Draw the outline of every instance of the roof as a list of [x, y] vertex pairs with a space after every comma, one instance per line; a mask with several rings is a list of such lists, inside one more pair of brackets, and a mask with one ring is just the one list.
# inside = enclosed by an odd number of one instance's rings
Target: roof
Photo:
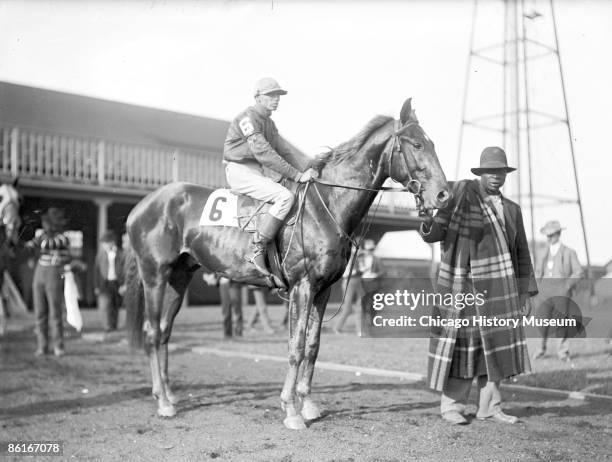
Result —
[[156, 145], [221, 152], [229, 124], [228, 121], [186, 114], [72, 94], [4, 82], [0, 82], [0, 123], [34, 127], [40, 129], [139, 144]]

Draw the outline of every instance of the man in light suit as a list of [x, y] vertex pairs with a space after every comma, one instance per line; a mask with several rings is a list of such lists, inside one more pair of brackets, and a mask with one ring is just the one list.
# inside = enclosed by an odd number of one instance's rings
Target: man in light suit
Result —
[[94, 280], [95, 290], [97, 297], [98, 308], [103, 313], [106, 333], [117, 329], [118, 312], [121, 304], [120, 288], [124, 283], [124, 255], [122, 250], [117, 247], [115, 233], [110, 230], [104, 233], [100, 240], [100, 249], [96, 257], [95, 265]]
[[[540, 288], [540, 303], [537, 314], [544, 319], [555, 318], [566, 318], [569, 313], [569, 304], [572, 291], [583, 275], [583, 271], [574, 250], [564, 245], [560, 240], [560, 236], [563, 229], [558, 221], [548, 221], [540, 232], [547, 236], [548, 244], [544, 252], [539, 256], [535, 271], [536, 279]], [[557, 355], [559, 359], [566, 361], [570, 359], [568, 333], [566, 328], [559, 328], [563, 329], [558, 344]], [[543, 357], [546, 351], [547, 338], [549, 333], [549, 327], [543, 327], [541, 331], [542, 338], [540, 346], [534, 355], [534, 360]]]

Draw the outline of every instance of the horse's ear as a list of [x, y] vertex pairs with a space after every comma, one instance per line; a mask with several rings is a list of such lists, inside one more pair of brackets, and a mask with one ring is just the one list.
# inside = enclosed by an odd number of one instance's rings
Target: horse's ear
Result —
[[401, 110], [400, 115], [400, 120], [403, 126], [410, 119], [412, 111], [411, 102], [412, 98], [408, 98], [404, 103]]
[[19, 182], [19, 178], [17, 175], [13, 181], [12, 186], [15, 188], [17, 188]]

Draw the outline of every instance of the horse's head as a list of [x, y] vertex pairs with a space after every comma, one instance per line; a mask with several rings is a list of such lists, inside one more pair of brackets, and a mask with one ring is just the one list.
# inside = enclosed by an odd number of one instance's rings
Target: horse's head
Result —
[[18, 237], [18, 231], [22, 223], [19, 213], [20, 203], [20, 196], [15, 187], [15, 185], [7, 184], [2, 184], [0, 187], [0, 224], [4, 227], [7, 240], [16, 244]]
[[442, 208], [447, 204], [450, 198], [449, 188], [435, 151], [434, 144], [421, 127], [411, 106], [411, 97], [405, 101], [400, 114], [400, 120], [390, 141], [388, 164], [389, 176], [409, 189], [422, 201], [422, 206], [426, 209]]

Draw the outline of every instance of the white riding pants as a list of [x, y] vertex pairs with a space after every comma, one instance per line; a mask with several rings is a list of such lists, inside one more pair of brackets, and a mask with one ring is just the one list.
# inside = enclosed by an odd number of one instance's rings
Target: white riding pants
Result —
[[272, 203], [268, 213], [280, 220], [284, 220], [293, 205], [294, 198], [294, 194], [286, 188], [263, 174], [263, 169], [258, 164], [254, 163], [245, 164], [232, 162], [228, 162], [226, 166], [226, 178], [231, 189], [237, 193], [244, 194], [259, 200]]

